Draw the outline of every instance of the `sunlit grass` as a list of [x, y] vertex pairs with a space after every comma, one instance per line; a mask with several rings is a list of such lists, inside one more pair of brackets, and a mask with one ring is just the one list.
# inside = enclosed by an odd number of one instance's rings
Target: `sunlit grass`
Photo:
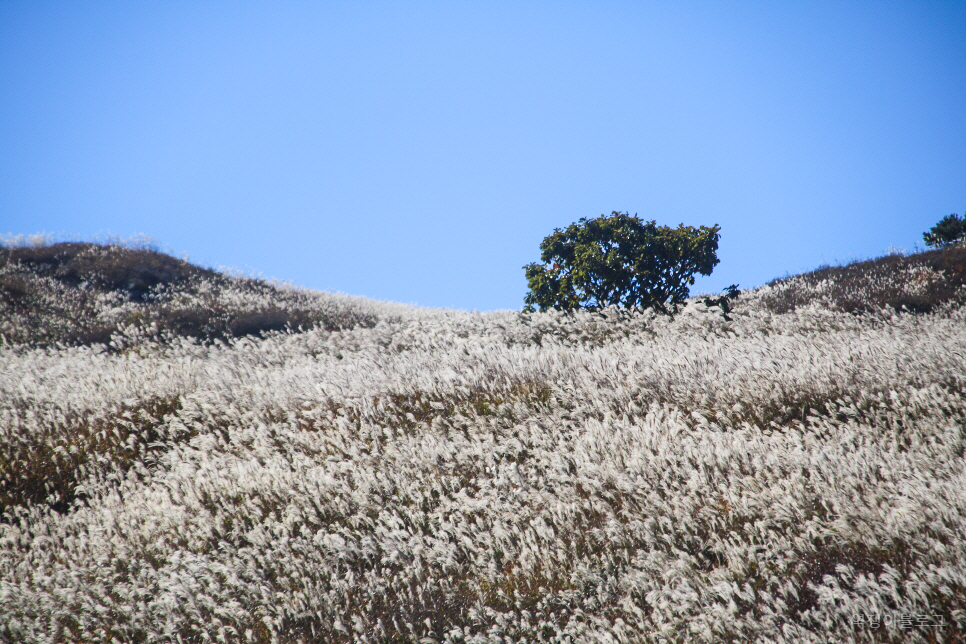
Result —
[[[674, 319], [647, 311], [562, 314], [474, 313], [422, 309], [262, 284], [176, 266], [187, 277], [156, 281], [133, 300], [122, 280], [70, 284], [46, 269], [8, 263], [0, 270], [5, 296], [0, 323], [6, 341], [0, 354], [0, 640], [12, 642], [488, 642], [492, 641], [773, 642], [961, 642], [966, 634], [966, 402], [966, 317], [958, 273], [935, 268], [961, 250], [887, 260], [859, 275], [853, 266], [795, 278], [741, 294], [727, 315], [694, 299]], [[866, 615], [929, 615], [943, 626], [854, 623]], [[83, 249], [112, 257], [110, 275], [139, 270], [123, 249]], [[180, 309], [209, 315], [195, 327], [164, 317]], [[927, 306], [896, 305], [895, 293], [930, 298]], [[106, 337], [76, 336], [81, 324], [104, 324]], [[301, 312], [322, 322], [291, 325]], [[246, 332], [237, 320], [264, 315]]]

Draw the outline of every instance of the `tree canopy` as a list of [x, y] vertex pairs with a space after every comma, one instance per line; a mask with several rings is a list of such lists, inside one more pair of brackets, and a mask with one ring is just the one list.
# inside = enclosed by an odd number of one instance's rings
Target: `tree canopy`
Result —
[[945, 217], [935, 226], [928, 232], [924, 233], [924, 241], [928, 246], [939, 247], [962, 240], [966, 237], [966, 221], [959, 215], [954, 213]]
[[720, 229], [718, 225], [697, 228], [681, 224], [676, 228], [657, 225], [655, 221], [644, 221], [635, 216], [615, 211], [590, 220], [583, 218], [563, 230], [557, 229], [540, 244], [542, 264], [534, 263], [524, 266], [530, 290], [525, 299], [525, 311], [556, 309], [601, 308], [613, 305], [628, 307], [653, 307], [664, 312], [675, 309], [688, 295], [696, 274], [709, 275], [719, 262], [716, 255]]

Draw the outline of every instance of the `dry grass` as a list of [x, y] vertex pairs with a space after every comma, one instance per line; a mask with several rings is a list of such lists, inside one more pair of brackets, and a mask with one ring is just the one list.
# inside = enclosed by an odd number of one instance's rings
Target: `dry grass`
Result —
[[[966, 628], [966, 313], [948, 275], [934, 267], [957, 253], [882, 260], [864, 283], [852, 265], [818, 279], [803, 276], [739, 295], [727, 313], [694, 299], [674, 319], [644, 311], [532, 315], [428, 310], [299, 291], [204, 273], [164, 260], [130, 292], [121, 277], [76, 281], [103, 254], [120, 266], [126, 251], [86, 246], [70, 257], [9, 261], [0, 272], [6, 284], [26, 283], [0, 318], [8, 340], [0, 354], [0, 641], [13, 642], [593, 642], [961, 642]], [[48, 311], [61, 310], [111, 327], [111, 345], [64, 340], [73, 327]], [[937, 615], [943, 627], [855, 626], [855, 615]], [[346, 322], [264, 334], [300, 311]], [[42, 303], [38, 327], [10, 342], [28, 300]], [[897, 293], [929, 297], [929, 307], [886, 306]], [[196, 310], [200, 319], [164, 322], [164, 312]], [[902, 276], [921, 275], [924, 266], [941, 277], [895, 286]], [[848, 304], [860, 288], [870, 289], [866, 308]], [[246, 312], [265, 318], [232, 330]]]
[[287, 290], [253, 279], [231, 277], [187, 263], [154, 250], [73, 242], [34, 247], [0, 247], [0, 319], [7, 322], [0, 331], [8, 343], [36, 346], [110, 346], [114, 336], [137, 334], [194, 338], [203, 342], [222, 341], [274, 332], [320, 327], [330, 330], [374, 323], [371, 318], [359, 317], [346, 310], [324, 310], [317, 299], [304, 292]]
[[855, 262], [840, 266], [826, 266], [801, 275], [775, 280], [769, 283], [772, 291], [762, 300], [768, 308], [777, 313], [788, 313], [810, 303], [819, 303], [839, 311], [854, 313], [865, 313], [877, 311], [885, 307], [906, 311], [924, 313], [948, 303], [962, 304], [964, 296], [963, 286], [966, 281], [966, 244], [959, 244], [911, 255], [893, 254], [875, 259]]

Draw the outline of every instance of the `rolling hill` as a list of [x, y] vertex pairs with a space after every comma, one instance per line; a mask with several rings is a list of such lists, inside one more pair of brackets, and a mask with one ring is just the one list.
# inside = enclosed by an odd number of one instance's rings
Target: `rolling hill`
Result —
[[726, 312], [711, 299], [693, 298], [675, 317], [618, 309], [570, 314], [433, 310], [307, 290], [209, 271], [149, 249], [72, 243], [0, 249], [0, 642], [966, 642], [966, 250], [963, 246], [820, 269], [743, 292]]

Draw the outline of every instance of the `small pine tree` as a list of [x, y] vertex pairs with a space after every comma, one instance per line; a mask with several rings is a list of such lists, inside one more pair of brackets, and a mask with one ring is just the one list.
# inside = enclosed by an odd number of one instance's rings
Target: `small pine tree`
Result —
[[928, 232], [923, 235], [925, 243], [929, 246], [937, 248], [966, 239], [966, 221], [959, 215], [954, 213], [945, 217], [935, 226]]

